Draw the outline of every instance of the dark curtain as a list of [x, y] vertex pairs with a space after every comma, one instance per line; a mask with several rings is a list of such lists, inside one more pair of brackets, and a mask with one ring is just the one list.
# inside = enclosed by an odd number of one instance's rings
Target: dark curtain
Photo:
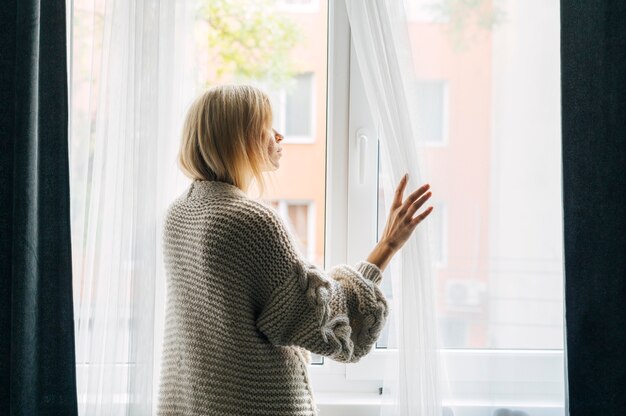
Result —
[[574, 416], [601, 415], [626, 415], [626, 41], [626, 2], [622, 0], [600, 0], [591, 2], [579, 0], [561, 0], [562, 118], [563, 150], [563, 201], [564, 205], [566, 356], [570, 414]]
[[67, 52], [65, 0], [4, 0], [0, 9], [0, 62], [1, 66], [0, 117], [0, 345], [0, 415], [77, 415], [77, 407], [70, 232], [68, 146]]

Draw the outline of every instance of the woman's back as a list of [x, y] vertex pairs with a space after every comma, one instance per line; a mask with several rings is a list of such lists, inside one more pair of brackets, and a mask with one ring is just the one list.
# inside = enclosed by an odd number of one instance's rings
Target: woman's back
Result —
[[345, 362], [355, 362], [368, 352], [380, 331], [387, 315], [387, 304], [377, 284], [381, 278], [379, 268], [363, 261], [355, 269], [343, 264], [333, 269], [331, 277], [302, 259], [284, 225], [271, 208], [249, 198], [238, 188], [225, 182], [209, 181], [194, 181], [189, 190], [171, 205], [166, 218], [164, 232], [164, 260], [167, 273], [167, 299], [158, 415], [317, 415], [308, 377], [305, 349]]

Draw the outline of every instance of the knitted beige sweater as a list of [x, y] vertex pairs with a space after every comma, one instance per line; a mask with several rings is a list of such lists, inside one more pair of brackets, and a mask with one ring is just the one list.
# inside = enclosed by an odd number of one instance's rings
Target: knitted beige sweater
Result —
[[355, 266], [339, 265], [326, 272], [303, 258], [285, 224], [272, 207], [251, 198], [234, 185], [213, 181], [194, 181], [186, 192], [173, 202], [167, 212], [164, 229], [164, 261], [167, 274], [166, 312], [162, 362], [157, 411], [158, 415], [237, 415], [308, 416], [317, 414], [308, 374], [309, 351], [346, 363], [354, 363], [369, 352], [379, 335], [388, 315], [388, 304], [379, 287], [383, 275], [376, 265], [362, 260]]

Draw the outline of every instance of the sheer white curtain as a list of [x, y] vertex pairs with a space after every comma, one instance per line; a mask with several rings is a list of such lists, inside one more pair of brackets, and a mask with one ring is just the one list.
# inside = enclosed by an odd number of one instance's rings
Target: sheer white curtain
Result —
[[71, 127], [70, 146], [75, 322], [79, 411], [81, 415], [152, 415], [157, 389], [161, 335], [159, 324], [163, 317], [155, 315], [155, 306], [164, 301], [163, 276], [160, 240], [161, 224], [166, 205], [187, 185], [175, 162], [181, 121], [187, 104], [195, 91], [194, 78], [187, 72], [194, 68], [191, 35], [192, 3], [181, 0], [76, 0], [67, 2], [71, 12]]
[[[350, 24], [351, 39], [357, 58], [357, 64], [365, 85], [365, 91], [371, 112], [377, 117], [381, 144], [383, 177], [389, 178], [384, 185], [384, 195], [393, 195], [396, 186], [406, 171], [410, 174], [404, 197], [424, 183], [421, 159], [417, 145], [419, 129], [411, 115], [417, 113], [415, 99], [409, 92], [414, 91], [410, 42], [408, 35], [406, 14], [402, 1], [345, 0]], [[391, 263], [392, 287], [393, 294], [390, 333], [388, 348], [397, 350], [397, 354], [389, 354], [383, 388], [383, 404], [381, 414], [399, 416], [419, 415], [426, 416], [441, 415], [441, 374], [435, 311], [435, 282], [429, 247], [428, 228], [422, 223]], [[388, 213], [391, 201], [386, 197], [385, 204]], [[419, 213], [429, 205], [424, 205]]]

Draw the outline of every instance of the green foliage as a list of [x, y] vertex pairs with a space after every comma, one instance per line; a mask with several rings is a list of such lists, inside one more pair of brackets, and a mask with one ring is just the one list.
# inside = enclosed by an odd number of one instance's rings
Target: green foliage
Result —
[[474, 28], [490, 31], [505, 20], [506, 15], [504, 11], [501, 7], [495, 4], [496, 0], [439, 0], [439, 2], [429, 6], [442, 20], [447, 21], [446, 30], [452, 41], [453, 45], [457, 51], [465, 49], [471, 41], [476, 38], [476, 32], [472, 32]]
[[[217, 79], [229, 74], [240, 80], [254, 80], [266, 82], [269, 86], [278, 86], [290, 79], [297, 73], [296, 65], [291, 55], [291, 51], [302, 39], [302, 35], [297, 25], [276, 12], [276, 0], [205, 0], [199, 17], [208, 23], [208, 43], [211, 69]], [[210, 84], [216, 80], [209, 80]]]

